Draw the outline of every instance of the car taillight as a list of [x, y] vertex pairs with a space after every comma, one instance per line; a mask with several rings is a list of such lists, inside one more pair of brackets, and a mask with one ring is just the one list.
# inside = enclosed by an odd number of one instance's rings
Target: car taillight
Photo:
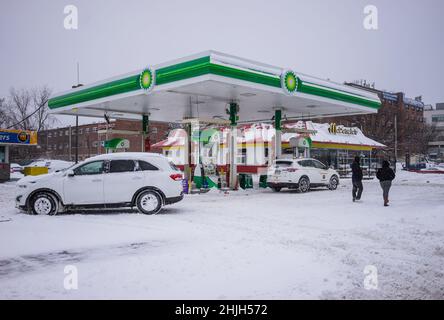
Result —
[[176, 181], [179, 181], [183, 179], [183, 178], [182, 174], [178, 173], [176, 174], [172, 174], [171, 173], [170, 178]]
[[295, 168], [288, 168], [286, 169], [285, 170], [285, 171], [290, 172], [295, 172], [299, 169]]

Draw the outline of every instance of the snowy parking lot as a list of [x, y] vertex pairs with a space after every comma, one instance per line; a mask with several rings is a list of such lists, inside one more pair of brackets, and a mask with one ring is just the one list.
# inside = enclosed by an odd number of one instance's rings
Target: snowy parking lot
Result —
[[[226, 195], [215, 191], [202, 195], [189, 195], [181, 202], [165, 208], [161, 214], [148, 216], [127, 210], [68, 214], [56, 216], [32, 216], [18, 212], [14, 207], [15, 182], [0, 184], [0, 299], [47, 298], [78, 299], [82, 298], [191, 299], [334, 299], [353, 298], [384, 299], [389, 298], [444, 299], [444, 175], [399, 172], [391, 192], [390, 207], [383, 207], [381, 190], [377, 181], [364, 181], [363, 201], [351, 202], [351, 182], [344, 179], [337, 191], [321, 189], [304, 194], [288, 191], [274, 193], [269, 189], [232, 192]], [[64, 289], [65, 269], [67, 265], [75, 266], [78, 273], [78, 289], [68, 290]], [[367, 270], [373, 270], [373, 288], [366, 287]]]

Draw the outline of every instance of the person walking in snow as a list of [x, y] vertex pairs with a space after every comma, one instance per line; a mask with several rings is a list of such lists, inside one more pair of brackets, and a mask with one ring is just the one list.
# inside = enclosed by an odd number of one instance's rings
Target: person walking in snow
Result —
[[389, 201], [388, 196], [389, 198], [389, 191], [391, 187], [392, 181], [394, 180], [395, 176], [393, 169], [391, 169], [388, 161], [384, 160], [382, 164], [382, 168], [378, 169], [376, 176], [380, 181], [380, 184], [383, 191], [384, 206], [388, 206]]
[[363, 190], [363, 186], [362, 182], [363, 174], [362, 169], [360, 166], [360, 157], [356, 156], [353, 163], [351, 164], [352, 174], [352, 181], [353, 187], [352, 192], [353, 202], [357, 201], [355, 200], [360, 200]]

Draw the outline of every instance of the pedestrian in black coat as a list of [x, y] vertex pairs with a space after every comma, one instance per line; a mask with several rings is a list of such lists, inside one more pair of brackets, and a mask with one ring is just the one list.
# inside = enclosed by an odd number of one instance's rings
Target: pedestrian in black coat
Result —
[[360, 200], [363, 190], [362, 178], [363, 178], [362, 168], [360, 166], [360, 157], [356, 156], [354, 161], [351, 165], [352, 173], [352, 183], [353, 187], [352, 192], [353, 202], [357, 200]]
[[392, 182], [395, 178], [395, 174], [393, 170], [391, 169], [388, 161], [384, 160], [382, 164], [382, 168], [378, 169], [376, 176], [380, 181], [380, 184], [383, 191], [384, 206], [388, 206], [389, 201], [388, 197]]

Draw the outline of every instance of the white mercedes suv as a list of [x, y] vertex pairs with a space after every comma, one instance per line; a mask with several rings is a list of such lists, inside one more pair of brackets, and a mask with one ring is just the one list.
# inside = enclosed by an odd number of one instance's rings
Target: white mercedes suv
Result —
[[183, 200], [182, 173], [163, 155], [151, 153], [137, 153], [125, 152], [99, 155], [92, 157], [65, 170], [43, 175], [25, 177], [17, 182], [16, 207], [33, 214], [52, 215], [72, 209], [135, 207], [143, 214], [154, 214], [159, 212], [163, 206]]
[[272, 167], [268, 170], [267, 179], [267, 185], [274, 191], [279, 192], [282, 188], [297, 189], [301, 192], [306, 192], [310, 190], [310, 188], [323, 186], [327, 187], [331, 190], [336, 190], [339, 184], [339, 174], [334, 170], [328, 167], [316, 159], [308, 158], [299, 158], [297, 159], [281, 159], [275, 160]]

